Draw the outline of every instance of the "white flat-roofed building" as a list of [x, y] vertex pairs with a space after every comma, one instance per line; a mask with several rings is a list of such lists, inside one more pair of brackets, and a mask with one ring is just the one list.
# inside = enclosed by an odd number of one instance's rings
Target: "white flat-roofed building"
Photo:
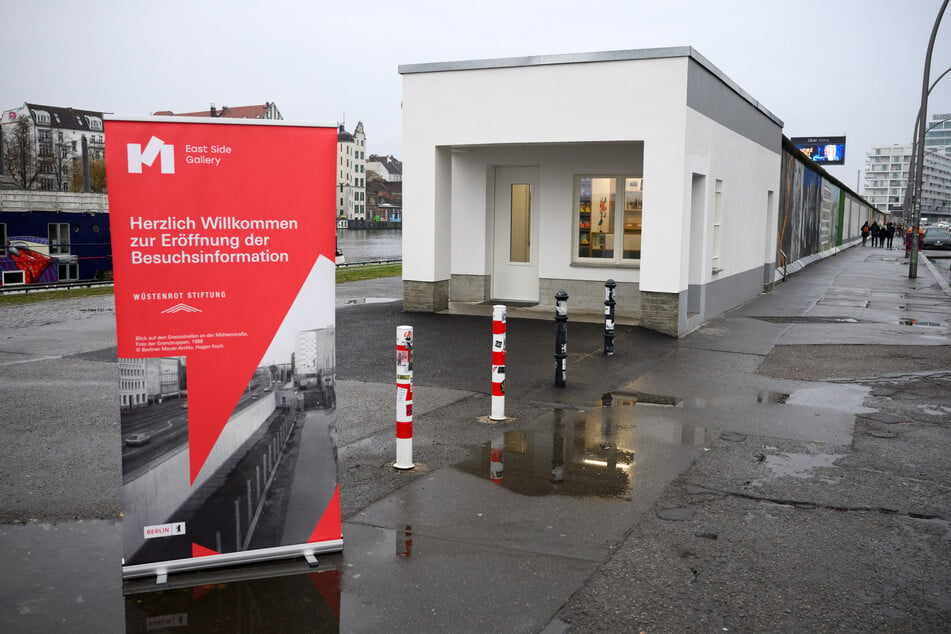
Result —
[[403, 207], [414, 211], [403, 219], [404, 309], [412, 311], [442, 311], [457, 303], [497, 302], [552, 307], [556, 290], [568, 292], [570, 310], [603, 311], [605, 280], [616, 280], [617, 315], [631, 317], [644, 326], [678, 337], [763, 291], [774, 279], [783, 123], [691, 47], [403, 65]]

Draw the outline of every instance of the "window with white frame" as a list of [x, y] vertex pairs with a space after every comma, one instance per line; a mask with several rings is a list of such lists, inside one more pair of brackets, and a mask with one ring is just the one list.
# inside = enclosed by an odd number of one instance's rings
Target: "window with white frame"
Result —
[[574, 196], [574, 262], [609, 262], [618, 263], [639, 261], [641, 254], [642, 214], [643, 198], [643, 178], [630, 175], [583, 175], [575, 177]]
[[50, 223], [48, 236], [50, 244], [50, 255], [70, 254], [70, 232], [68, 223]]
[[58, 266], [58, 277], [60, 281], [78, 280], [78, 267], [77, 263], [60, 263]]
[[712, 269], [714, 273], [718, 273], [722, 270], [720, 258], [721, 251], [722, 229], [722, 180], [716, 178], [715, 183], [713, 216], [712, 237]]
[[2, 281], [3, 285], [26, 284], [25, 272], [22, 270], [4, 270], [2, 273]]

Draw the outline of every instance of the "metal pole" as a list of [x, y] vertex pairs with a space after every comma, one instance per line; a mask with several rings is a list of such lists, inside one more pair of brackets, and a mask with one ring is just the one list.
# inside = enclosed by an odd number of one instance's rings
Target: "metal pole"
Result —
[[396, 376], [397, 393], [396, 414], [396, 460], [393, 466], [398, 469], [411, 469], [415, 467], [412, 456], [412, 409], [413, 399], [412, 392], [413, 370], [413, 328], [409, 326], [397, 326], [397, 353]]
[[490, 420], [501, 421], [505, 420], [505, 365], [506, 343], [506, 307], [502, 305], [493, 305], [492, 372], [492, 391]]
[[614, 356], [615, 319], [615, 293], [616, 283], [613, 279], [609, 279], [605, 282], [604, 337], [604, 346], [603, 353], [607, 356]]
[[556, 323], [555, 356], [555, 386], [560, 387], [566, 387], [567, 347], [567, 303], [568, 295], [564, 290], [560, 290], [555, 294], [556, 304], [556, 313], [555, 317]]
[[921, 212], [921, 199], [925, 141], [926, 122], [932, 52], [940, 23], [949, 0], [944, 0], [936, 18], [928, 45], [924, 67], [921, 102], [917, 129], [918, 133], [916, 153], [917, 163], [915, 171], [914, 220], [912, 228], [911, 251], [909, 259], [909, 278], [917, 278], [918, 259], [919, 231]]

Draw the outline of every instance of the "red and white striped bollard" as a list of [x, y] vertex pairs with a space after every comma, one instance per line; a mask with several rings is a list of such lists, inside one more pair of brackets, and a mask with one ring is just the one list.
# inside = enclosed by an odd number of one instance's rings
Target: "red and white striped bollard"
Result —
[[412, 411], [413, 399], [412, 390], [413, 368], [413, 328], [409, 326], [397, 326], [397, 351], [396, 378], [397, 392], [396, 415], [396, 460], [393, 466], [398, 469], [411, 469], [415, 467], [412, 456]]
[[505, 421], [505, 366], [506, 344], [506, 305], [493, 305], [492, 370], [492, 388], [491, 411], [490, 419], [496, 421]]

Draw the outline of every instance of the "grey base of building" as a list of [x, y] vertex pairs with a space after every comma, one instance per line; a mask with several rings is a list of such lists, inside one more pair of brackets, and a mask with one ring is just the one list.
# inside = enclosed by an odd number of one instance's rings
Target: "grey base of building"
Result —
[[[640, 326], [674, 337], [682, 337], [709, 320], [772, 288], [772, 283], [768, 281], [775, 271], [774, 263], [732, 275], [719, 274], [706, 285], [690, 285], [688, 290], [677, 293], [642, 291], [635, 282], [617, 282], [615, 293], [617, 313], [637, 317]], [[437, 312], [448, 309], [449, 302], [480, 303], [492, 300], [490, 275], [457, 275], [445, 280], [430, 282], [404, 280], [404, 310], [411, 312]], [[569, 310], [603, 311], [604, 285], [592, 280], [572, 280], [553, 278], [540, 278], [538, 307], [555, 307], [555, 292], [563, 290], [569, 295]]]
[[[603, 310], [604, 294], [604, 285], [584, 280], [571, 280], [551, 278], [539, 278], [539, 306], [553, 308], [555, 303], [554, 294], [562, 289], [568, 294], [570, 302], [586, 309]], [[451, 302], [464, 302], [477, 303], [492, 301], [491, 286], [491, 277], [487, 275], [451, 275], [449, 298]], [[615, 293], [615, 301], [625, 312], [632, 313], [640, 310], [639, 284], [627, 282], [617, 282]]]
[[440, 280], [432, 282], [409, 280], [403, 280], [403, 309], [407, 312], [440, 312], [449, 308], [449, 300], [450, 280]]

